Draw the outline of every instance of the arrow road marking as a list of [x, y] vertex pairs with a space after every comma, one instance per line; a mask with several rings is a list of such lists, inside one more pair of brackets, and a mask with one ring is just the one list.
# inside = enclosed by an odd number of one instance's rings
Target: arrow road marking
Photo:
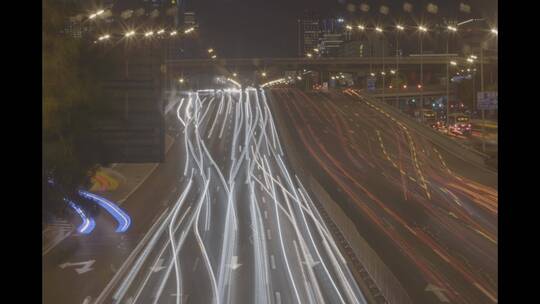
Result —
[[230, 268], [232, 268], [234, 270], [238, 269], [242, 264], [238, 264], [238, 256], [233, 256], [230, 264], [228, 264]]
[[160, 258], [156, 263], [155, 265], [151, 267], [151, 271], [154, 272], [158, 272], [163, 269], [167, 267], [163, 266], [162, 267], [163, 262], [163, 258]]
[[314, 261], [314, 260], [310, 253], [307, 253], [306, 255], [306, 259], [303, 263], [313, 268], [315, 266], [321, 262], [319, 261]]
[[82, 265], [84, 266], [77, 268], [75, 270], [78, 274], [82, 274], [92, 270], [94, 269], [90, 267], [95, 263], [95, 260], [91, 260], [87, 261], [79, 262], [75, 263], [67, 262], [63, 264], [59, 265], [59, 267], [63, 269], [67, 267]]
[[425, 291], [432, 292], [436, 295], [435, 296], [439, 299], [439, 301], [448, 303], [451, 301], [444, 295], [443, 291], [447, 291], [444, 289], [431, 284], [428, 284], [425, 289]]

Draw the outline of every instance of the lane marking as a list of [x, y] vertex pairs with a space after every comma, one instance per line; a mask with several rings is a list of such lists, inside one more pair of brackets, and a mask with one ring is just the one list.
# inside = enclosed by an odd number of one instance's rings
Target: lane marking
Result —
[[275, 292], [276, 304], [281, 304], [281, 297], [280, 292], [275, 291], [277, 292]]
[[271, 262], [271, 266], [274, 271], [276, 268], [274, 255], [270, 255]]
[[192, 269], [192, 270], [194, 273], [198, 265], [199, 259], [199, 257], [197, 257], [194, 263], [194, 265]]

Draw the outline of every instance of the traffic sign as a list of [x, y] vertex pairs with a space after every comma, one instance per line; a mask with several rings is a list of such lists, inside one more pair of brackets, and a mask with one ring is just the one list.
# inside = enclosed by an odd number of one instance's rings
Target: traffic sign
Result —
[[368, 77], [367, 80], [367, 90], [371, 92], [374, 91], [375, 91], [375, 80], [377, 80], [373, 77]]
[[477, 93], [477, 108], [480, 110], [497, 110], [498, 108], [498, 92], [496, 91], [482, 91]]

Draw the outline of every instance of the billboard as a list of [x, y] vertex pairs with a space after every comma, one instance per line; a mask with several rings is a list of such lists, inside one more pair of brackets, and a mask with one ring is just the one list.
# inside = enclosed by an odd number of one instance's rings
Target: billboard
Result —
[[498, 92], [496, 91], [482, 91], [477, 93], [477, 108], [480, 110], [497, 110], [498, 108]]

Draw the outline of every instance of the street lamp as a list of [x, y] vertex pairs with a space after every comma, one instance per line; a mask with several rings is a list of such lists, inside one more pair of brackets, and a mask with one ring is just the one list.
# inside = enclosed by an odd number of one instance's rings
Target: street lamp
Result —
[[98, 38], [99, 41], [109, 39], [110, 37], [110, 35], [106, 34], [101, 36]]
[[166, 31], [163, 29], [159, 29], [161, 30], [157, 31], [158, 36], [160, 34], [162, 34]]
[[[399, 71], [399, 33], [403, 31], [404, 31], [404, 26], [403, 26], [399, 24], [397, 25], [396, 26], [396, 32], [395, 36], [396, 40], [396, 71]], [[399, 75], [392, 70], [391, 72], [397, 76], [395, 76], [396, 86], [399, 86], [398, 82], [399, 80]], [[396, 95], [396, 107], [400, 108], [399, 107], [399, 95]]]
[[194, 28], [192, 27], [187, 29], [183, 32], [186, 34], [190, 33], [194, 31]]
[[[451, 62], [446, 64], [446, 94], [447, 96], [446, 117], [447, 133], [448, 131], [449, 122], [450, 106], [450, 96], [449, 98], [450, 92], [449, 88], [450, 84], [449, 73], [450, 68], [449, 64], [453, 66], [457, 66], [457, 62], [453, 61], [449, 61]], [[458, 31], [457, 26], [447, 25], [446, 53], [448, 57], [449, 51], [449, 44], [450, 34], [455, 33]]]
[[146, 37], [150, 37], [154, 34], [153, 31], [148, 31], [150, 32], [146, 32], [144, 36]]
[[[484, 45], [487, 41], [480, 45], [480, 72], [481, 92], [484, 92], [485, 88], [484, 87]], [[485, 109], [482, 109], [481, 113], [483, 122], [482, 125], [482, 151], [485, 152]], [[492, 28], [490, 31], [491, 35], [492, 34], [496, 37], [498, 36], [498, 32], [497, 28]]]
[[307, 53], [306, 55], [308, 58], [312, 58], [313, 55], [311, 53]]
[[104, 13], [104, 10], [100, 10], [94, 13], [89, 16], [89, 19], [93, 19], [100, 15]]
[[352, 31], [352, 26], [350, 25], [346, 25], [346, 29], [350, 31], [351, 29]]
[[[420, 66], [420, 85], [423, 85], [423, 33], [425, 33], [427, 32], [427, 28], [425, 26], [421, 25], [417, 27], [420, 34], [420, 57], [421, 61]], [[421, 112], [423, 109], [423, 89], [420, 93], [420, 106]]]
[[[384, 78], [385, 72], [384, 74], [385, 66], [385, 57], [384, 50], [385, 52], [384, 34], [382, 36], [382, 42], [383, 40], [382, 47], [382, 57], [383, 67], [383, 71], [381, 74], [383, 75], [382, 80], [382, 98], [383, 104], [385, 101], [385, 76]], [[376, 25], [375, 30], [376, 32], [380, 34], [384, 31], [383, 30], [381, 27], [377, 26]]]
[[184, 78], [180, 78], [179, 81], [179, 83], [184, 83]]
[[365, 30], [365, 26], [363, 25], [358, 25], [358, 27], [357, 25], [358, 29], [362, 31]]
[[209, 52], [207, 53], [212, 53], [214, 51], [213, 48], [209, 48], [207, 51]]
[[237, 77], [237, 73], [233, 73], [233, 77]]
[[134, 35], [135, 33], [135, 31], [131, 30], [133, 31], [126, 32], [124, 36], [127, 38], [128, 38]]
[[266, 72], [263, 72], [261, 73], [262, 77], [266, 77], [267, 76]]
[[218, 57], [216, 55], [212, 55], [211, 57], [212, 59], [216, 59]]
[[170, 36], [173, 36], [177, 35], [177, 31], [172, 31], [170, 34]]

